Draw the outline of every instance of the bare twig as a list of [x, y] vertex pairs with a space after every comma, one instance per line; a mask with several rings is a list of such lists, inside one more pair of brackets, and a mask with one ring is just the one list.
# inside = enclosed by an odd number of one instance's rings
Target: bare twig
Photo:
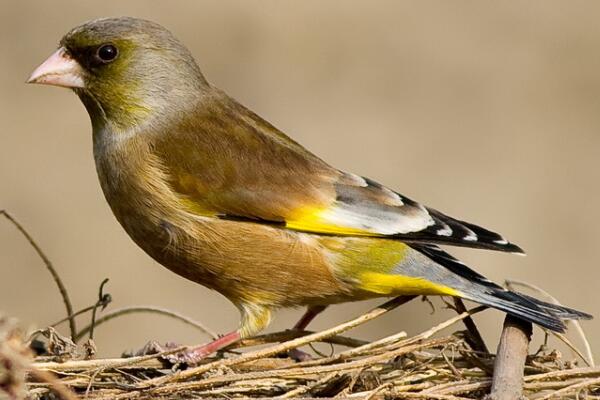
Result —
[[561, 341], [568, 347], [569, 347], [574, 354], [582, 359], [584, 363], [588, 366], [594, 366], [593, 363], [593, 358], [589, 360], [588, 359], [568, 338], [567, 336], [562, 333], [552, 331], [548, 332], [550, 333]]
[[528, 376], [524, 378], [524, 382], [529, 382], [539, 380], [549, 380], [553, 379], [560, 380], [564, 380], [575, 377], [579, 378], [590, 377], [600, 377], [600, 367], [585, 367], [581, 368], [576, 368], [563, 370], [559, 370]]
[[[569, 346], [574, 351], [590, 366], [594, 366], [595, 364], [591, 347], [586, 335], [579, 321], [575, 320], [567, 320], [566, 323], [572, 323], [575, 329], [580, 337], [585, 349], [585, 357], [581, 355], [580, 351]], [[524, 287], [545, 296], [550, 302], [557, 305], [561, 305], [561, 303], [553, 296], [538, 286], [519, 280], [505, 280], [505, 283], [508, 288], [515, 285]]]
[[[477, 351], [485, 353], [490, 353], [482, 337], [471, 316], [467, 316], [463, 321], [473, 342], [473, 348]], [[453, 297], [456, 310], [459, 314], [466, 312], [467, 310], [462, 299], [457, 297]]]
[[179, 352], [185, 349], [185, 347], [180, 347], [168, 350], [160, 353], [143, 356], [115, 359], [91, 360], [76, 360], [65, 362], [49, 362], [33, 363], [32, 367], [41, 370], [45, 370], [57, 372], [78, 371], [92, 371], [121, 368], [126, 368], [132, 366], [143, 369], [146, 368], [160, 368], [165, 365], [157, 360], [161, 357]]
[[[183, 322], [196, 328], [202, 332], [210, 336], [214, 340], [219, 336], [201, 323], [186, 316], [170, 310], [154, 306], [131, 306], [118, 309], [106, 314], [94, 322], [96, 327], [115, 318], [126, 315], [136, 313], [150, 313], [162, 315], [170, 317]], [[91, 328], [91, 324], [82, 329], [76, 336], [75, 341], [79, 340], [89, 332]]]
[[67, 290], [52, 263], [38, 244], [23, 226], [10, 214], [5, 210], [0, 210], [0, 215], [2, 215], [11, 222], [26, 239], [36, 252], [41, 259], [52, 276], [58, 288], [63, 300], [69, 319], [69, 325], [71, 337], [75, 338], [77, 332], [75, 319], [73, 316], [73, 308]]
[[92, 315], [89, 332], [89, 340], [93, 340], [94, 333], [94, 329], [96, 325], [96, 314], [98, 307], [105, 308], [109, 301], [106, 300], [111, 299], [110, 294], [104, 294], [103, 292], [104, 286], [108, 283], [109, 279], [105, 278], [101, 283], [99, 289], [98, 299], [92, 309]]
[[62, 382], [58, 379], [51, 373], [47, 371], [41, 370], [34, 368], [32, 368], [28, 371], [31, 376], [40, 381], [48, 383], [54, 392], [59, 395], [61, 399], [66, 400], [79, 400], [76, 394], [70, 389]]
[[57, 321], [49, 325], [51, 327], [55, 327], [67, 321], [72, 317], [76, 317], [85, 313], [93, 310], [98, 307], [102, 307], [103, 310], [112, 301], [112, 297], [108, 294], [104, 294], [102, 299], [100, 299], [93, 304], [78, 311], [71, 315]]
[[397, 392], [393, 391], [392, 393], [396, 398], [405, 399], [415, 399], [438, 400], [471, 400], [467, 398], [448, 395], [427, 393], [402, 392]]
[[494, 365], [494, 373], [491, 392], [488, 400], [518, 400], [521, 398], [523, 385], [524, 367], [528, 351], [528, 347], [532, 332], [532, 326], [530, 322], [526, 322], [508, 314], [505, 319], [504, 326], [499, 345]]
[[595, 379], [584, 381], [579, 382], [568, 386], [548, 394], [544, 396], [539, 398], [539, 400], [558, 399], [563, 399], [565, 395], [582, 389], [589, 386], [594, 385], [600, 384], [600, 378], [595, 378]]
[[[286, 341], [316, 333], [313, 331], [286, 330], [286, 331], [272, 333], [243, 339], [227, 347], [225, 350], [257, 346], [267, 344]], [[339, 335], [325, 338], [321, 342], [349, 347], [357, 347], [369, 344], [369, 342], [348, 337]]]
[[[400, 332], [391, 336], [363, 346], [345, 351], [331, 357], [317, 360], [312, 360], [299, 363], [295, 366], [300, 366], [304, 367], [318, 365], [328, 364], [333, 362], [342, 361], [356, 355], [371, 349], [376, 348], [381, 345], [397, 339], [406, 335], [404, 332]], [[419, 341], [427, 339], [431, 337], [436, 333], [450, 326], [468, 316], [482, 311], [487, 308], [484, 305], [458, 315], [423, 332], [410, 338], [395, 344], [394, 347], [400, 347], [415, 343]], [[387, 351], [392, 349], [386, 348]]]
[[303, 394], [308, 392], [314, 388], [321, 385], [326, 383], [333, 379], [339, 375], [339, 371], [335, 371], [326, 375], [322, 378], [318, 380], [310, 385], [300, 386], [288, 392], [281, 396], [277, 397], [277, 399], [284, 399], [295, 398]]

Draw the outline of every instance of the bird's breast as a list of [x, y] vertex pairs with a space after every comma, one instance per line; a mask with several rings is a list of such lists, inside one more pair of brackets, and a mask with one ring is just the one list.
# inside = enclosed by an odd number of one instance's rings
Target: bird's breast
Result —
[[133, 240], [152, 257], [161, 262], [165, 253], [176, 240], [176, 235], [181, 234], [174, 228], [180, 226], [185, 221], [178, 206], [179, 199], [174, 195], [168, 184], [166, 173], [160, 162], [151, 152], [151, 146], [140, 137], [120, 138], [111, 139], [103, 137], [94, 140], [94, 154], [99, 181], [105, 197], [116, 218]]

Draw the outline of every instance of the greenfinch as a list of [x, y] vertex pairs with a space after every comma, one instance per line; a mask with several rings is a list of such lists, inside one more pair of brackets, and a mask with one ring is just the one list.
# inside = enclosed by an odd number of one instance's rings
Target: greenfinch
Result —
[[207, 81], [189, 51], [169, 31], [154, 22], [128, 17], [97, 19], [74, 28], [61, 39], [59, 49], [35, 70], [27, 82], [69, 87], [79, 96], [90, 116], [93, 129], [93, 153], [102, 190], [116, 218], [136, 244], [158, 262], [177, 274], [223, 294], [242, 312], [240, 328], [211, 343], [193, 349], [189, 355], [197, 359], [268, 327], [273, 310], [284, 307], [308, 306], [308, 312], [296, 327], [303, 328], [319, 312], [330, 304], [381, 297], [427, 295], [455, 296], [490, 306], [559, 333], [566, 329], [562, 320], [591, 318], [588, 314], [564, 307], [550, 304], [496, 285], [441, 249], [438, 245], [452, 245], [521, 253], [521, 249], [498, 234], [424, 206], [372, 180], [334, 168]]

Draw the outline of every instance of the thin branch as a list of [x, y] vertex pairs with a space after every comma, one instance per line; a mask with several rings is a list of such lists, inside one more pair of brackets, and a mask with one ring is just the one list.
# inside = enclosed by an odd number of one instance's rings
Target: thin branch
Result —
[[40, 381], [46, 382], [59, 397], [64, 400], [79, 400], [75, 393], [70, 389], [62, 382], [58, 379], [51, 373], [47, 371], [42, 370], [35, 368], [30, 368], [28, 372], [30, 374], [35, 378]]
[[592, 377], [600, 375], [600, 367], [583, 367], [581, 368], [576, 368], [564, 370], [558, 370], [540, 374], [532, 375], [525, 377], [523, 381], [528, 382], [539, 380], [549, 380], [554, 379], [561, 380], [565, 380], [569, 378]]
[[[99, 295], [98, 300], [94, 304], [84, 308], [74, 313], [69, 316], [50, 324], [50, 327], [55, 327], [63, 322], [68, 321], [70, 317], [76, 317], [89, 311], [93, 311], [99, 307], [103, 310], [112, 302], [112, 296], [107, 293], [103, 293], [103, 289], [104, 285], [108, 282], [108, 278], [104, 279], [99, 288]], [[95, 316], [91, 319], [94, 320]]]
[[63, 300], [69, 319], [69, 325], [71, 337], [75, 338], [77, 332], [73, 309], [67, 290], [52, 263], [37, 243], [24, 227], [10, 214], [5, 210], [0, 210], [0, 215], [4, 215], [17, 229], [26, 239], [36, 252], [41, 259], [52, 276], [58, 288]]
[[[594, 366], [595, 364], [593, 356], [593, 352], [590, 345], [586, 335], [579, 321], [575, 320], [567, 320], [566, 323], [572, 323], [581, 339], [583, 343], [585, 351], [586, 356], [584, 358], [581, 354], [577, 349], [573, 350], [589, 365]], [[510, 288], [511, 286], [516, 285], [521, 286], [527, 288], [544, 296], [552, 303], [558, 305], [562, 305], [557, 299], [541, 288], [537, 286], [523, 281], [517, 280], [505, 280], [506, 286]]]
[[448, 395], [436, 394], [428, 393], [424, 394], [412, 392], [396, 392], [392, 391], [392, 393], [396, 398], [405, 399], [415, 399], [438, 400], [471, 400], [467, 398]]
[[[167, 316], [185, 323], [196, 328], [202, 332], [210, 336], [214, 340], [219, 336], [201, 323], [186, 316], [170, 310], [153, 306], [132, 306], [118, 309], [106, 314], [94, 322], [96, 327], [97, 327], [113, 319], [126, 315], [136, 313], [152, 313]], [[90, 324], [85, 327], [78, 332], [74, 340], [78, 341], [90, 331], [92, 325]]]
[[[357, 348], [347, 350], [325, 359], [311, 360], [295, 364], [296, 367], [300, 366], [304, 367], [328, 364], [335, 362], [344, 360], [370, 350], [394, 341], [401, 337], [407, 336], [405, 332], [401, 332]], [[418, 342], [429, 338], [438, 332], [469, 316], [482, 311], [488, 307], [480, 306], [476, 308], [458, 315], [431, 328], [415, 336], [399, 342], [394, 345], [395, 348], [404, 346]], [[393, 348], [391, 349], [385, 348], [385, 350], [393, 350]]]
[[490, 400], [517, 400], [521, 399], [523, 385], [524, 367], [528, 351], [528, 347], [532, 332], [532, 324], [507, 314], [504, 325], [494, 365], [494, 372], [491, 393], [488, 398]]
[[297, 398], [301, 395], [310, 391], [315, 388], [328, 382], [333, 379], [339, 375], [339, 371], [335, 371], [326, 375], [320, 379], [309, 385], [301, 386], [297, 387], [297, 388], [287, 392], [284, 394], [275, 399], [282, 399]]
[[562, 399], [566, 395], [573, 392], [577, 391], [589, 386], [596, 385], [600, 384], [600, 378], [594, 378], [596, 379], [582, 381], [552, 392], [544, 396], [539, 398], [539, 400], [546, 400], [554, 398], [557, 399]]
[[[475, 351], [479, 351], [485, 353], [490, 353], [479, 331], [472, 318], [473, 317], [467, 316], [463, 321], [473, 342], [472, 344]], [[461, 314], [467, 311], [466, 307], [462, 299], [457, 297], [453, 297], [455, 307], [457, 312]]]
[[111, 296], [108, 294], [105, 295], [103, 292], [104, 286], [108, 283], [109, 279], [105, 278], [100, 285], [99, 290], [98, 299], [93, 307], [92, 311], [92, 315], [89, 332], [89, 339], [93, 341], [94, 333], [94, 329], [96, 325], [96, 315], [98, 307], [105, 308], [109, 301], [105, 300], [111, 300]]
[[71, 317], [76, 317], [78, 316], [86, 313], [93, 310], [97, 305], [95, 304], [91, 305], [80, 310], [72, 314], [71, 315], [49, 324], [50, 327], [55, 327], [65, 322], [70, 320]]
[[182, 346], [159, 353], [149, 355], [125, 358], [113, 359], [72, 360], [65, 362], [38, 362], [32, 364], [32, 368], [56, 372], [83, 371], [89, 372], [99, 370], [123, 368], [133, 367], [142, 369], [149, 368], [159, 368], [164, 367], [164, 363], [158, 361], [159, 358], [185, 350], [185, 347]]
[[[285, 330], [287, 331], [276, 332], [240, 340], [223, 350], [227, 350], [250, 347], [287, 341], [312, 334], [316, 332], [310, 331]], [[321, 342], [353, 348], [368, 344], [369, 342], [339, 335], [325, 338]]]
[[594, 366], [592, 358], [590, 362], [588, 359], [568, 338], [567, 336], [561, 333], [544, 329], [545, 331], [550, 333], [560, 340], [561, 341], [568, 347], [569, 347], [574, 354], [582, 359], [586, 365], [591, 367]]

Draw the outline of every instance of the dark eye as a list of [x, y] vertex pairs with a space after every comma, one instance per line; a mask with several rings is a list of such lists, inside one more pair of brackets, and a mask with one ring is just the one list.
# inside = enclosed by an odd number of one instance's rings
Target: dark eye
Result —
[[118, 55], [118, 51], [116, 47], [114, 45], [110, 44], [107, 44], [100, 46], [97, 51], [97, 56], [102, 62], [107, 63], [113, 61]]

